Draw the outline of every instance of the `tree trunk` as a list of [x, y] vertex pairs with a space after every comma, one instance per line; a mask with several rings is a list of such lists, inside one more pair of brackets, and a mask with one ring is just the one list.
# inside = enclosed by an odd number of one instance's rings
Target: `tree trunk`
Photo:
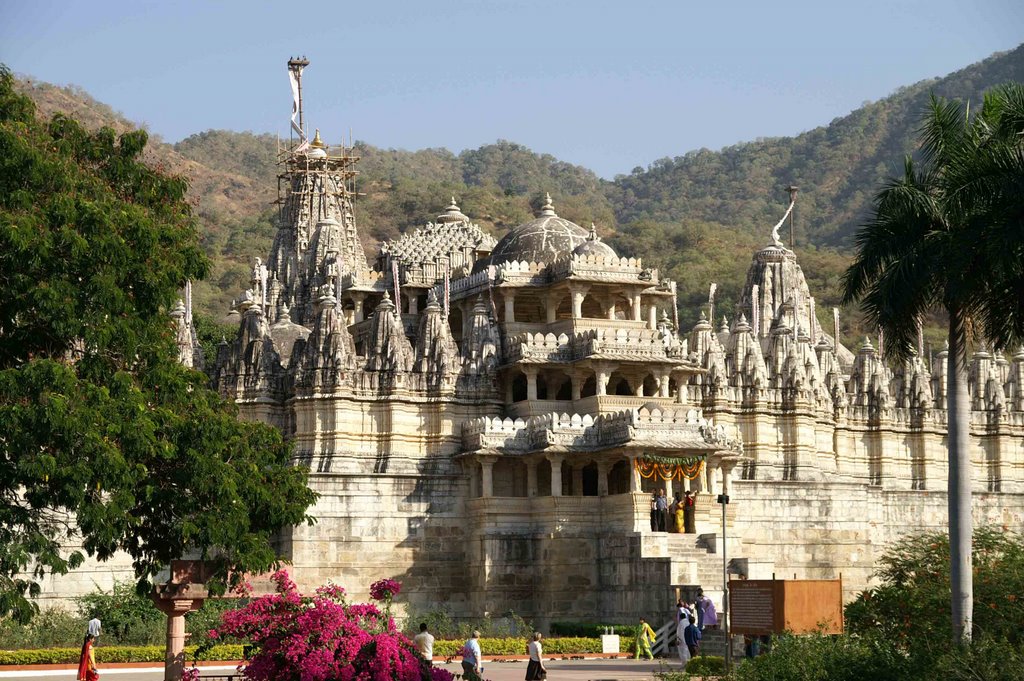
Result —
[[950, 309], [949, 330], [949, 352], [947, 368], [948, 450], [948, 503], [950, 543], [952, 604], [952, 630], [954, 643], [971, 641], [973, 612], [972, 537], [973, 531], [971, 492], [972, 475], [969, 442], [970, 408], [967, 385], [966, 339], [962, 330], [962, 312]]

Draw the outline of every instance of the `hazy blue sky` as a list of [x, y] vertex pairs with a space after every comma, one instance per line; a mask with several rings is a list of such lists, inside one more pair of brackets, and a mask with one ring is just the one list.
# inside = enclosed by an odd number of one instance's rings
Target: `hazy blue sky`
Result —
[[590, 168], [607, 177], [700, 147], [714, 148], [763, 136], [789, 135], [821, 125], [903, 85], [945, 74], [1024, 41], [1024, 3], [1020, 0], [963, 0], [819, 2], [752, 1], [578, 2], [390, 1], [278, 2], [65, 2], [0, 0], [0, 60], [17, 72], [51, 82], [76, 85], [172, 142], [210, 127], [287, 134], [290, 100], [285, 63], [291, 54], [306, 54], [312, 63], [303, 78], [307, 120], [333, 140], [352, 129], [356, 138], [380, 146], [412, 149], [442, 146], [457, 151], [505, 138]]

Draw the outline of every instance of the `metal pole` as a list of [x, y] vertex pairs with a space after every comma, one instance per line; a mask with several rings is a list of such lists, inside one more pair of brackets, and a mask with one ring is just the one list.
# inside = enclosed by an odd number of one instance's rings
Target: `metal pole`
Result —
[[729, 498], [725, 491], [725, 479], [723, 470], [723, 493], [719, 495], [718, 500], [722, 508], [722, 573], [723, 595], [723, 614], [726, 650], [725, 651], [725, 671], [727, 676], [731, 673], [732, 661], [732, 650], [730, 632], [729, 600], [728, 583], [728, 561], [726, 543], [726, 511]]

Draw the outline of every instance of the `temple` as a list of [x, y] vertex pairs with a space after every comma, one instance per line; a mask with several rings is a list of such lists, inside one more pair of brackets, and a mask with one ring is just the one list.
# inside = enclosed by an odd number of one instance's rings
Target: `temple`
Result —
[[[357, 160], [349, 147], [325, 145], [318, 133], [283, 152], [277, 234], [266, 264], [256, 261], [251, 282], [231, 316], [238, 333], [221, 344], [210, 372], [216, 389], [238, 403], [243, 418], [271, 423], [291, 439], [320, 499], [310, 511], [319, 522], [285, 531], [280, 542], [302, 587], [333, 580], [358, 598], [381, 576], [399, 578], [408, 607], [419, 611], [444, 607], [460, 619], [512, 611], [541, 624], [553, 620], [632, 621], [637, 615], [666, 612], [678, 589], [702, 588], [721, 603], [721, 551], [728, 549], [730, 574], [751, 577], [842, 578], [847, 597], [868, 586], [878, 553], [906, 532], [946, 528], [946, 352], [891, 367], [867, 338], [851, 352], [838, 341], [838, 327], [823, 329], [796, 254], [773, 236], [753, 257], [738, 309], [678, 330], [675, 284], [638, 259], [620, 257], [597, 233], [560, 216], [549, 195], [535, 218], [495, 239], [477, 226], [453, 197], [437, 218], [385, 244], [368, 260], [360, 244], [352, 206]], [[975, 523], [1020, 527], [1024, 521], [1024, 348], [1008, 358], [981, 349], [972, 355], [970, 375]], [[651, 531], [651, 494], [659, 488], [697, 493], [695, 534]], [[174, 310], [183, 362], [197, 357], [189, 310]], [[722, 492], [730, 496], [723, 531]]]

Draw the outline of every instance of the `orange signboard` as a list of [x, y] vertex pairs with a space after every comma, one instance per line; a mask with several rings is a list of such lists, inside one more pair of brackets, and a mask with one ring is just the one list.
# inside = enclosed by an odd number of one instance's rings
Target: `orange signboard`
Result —
[[736, 580], [729, 582], [729, 596], [730, 630], [735, 634], [755, 635], [788, 632], [799, 634], [817, 632], [836, 634], [843, 633], [842, 580]]

